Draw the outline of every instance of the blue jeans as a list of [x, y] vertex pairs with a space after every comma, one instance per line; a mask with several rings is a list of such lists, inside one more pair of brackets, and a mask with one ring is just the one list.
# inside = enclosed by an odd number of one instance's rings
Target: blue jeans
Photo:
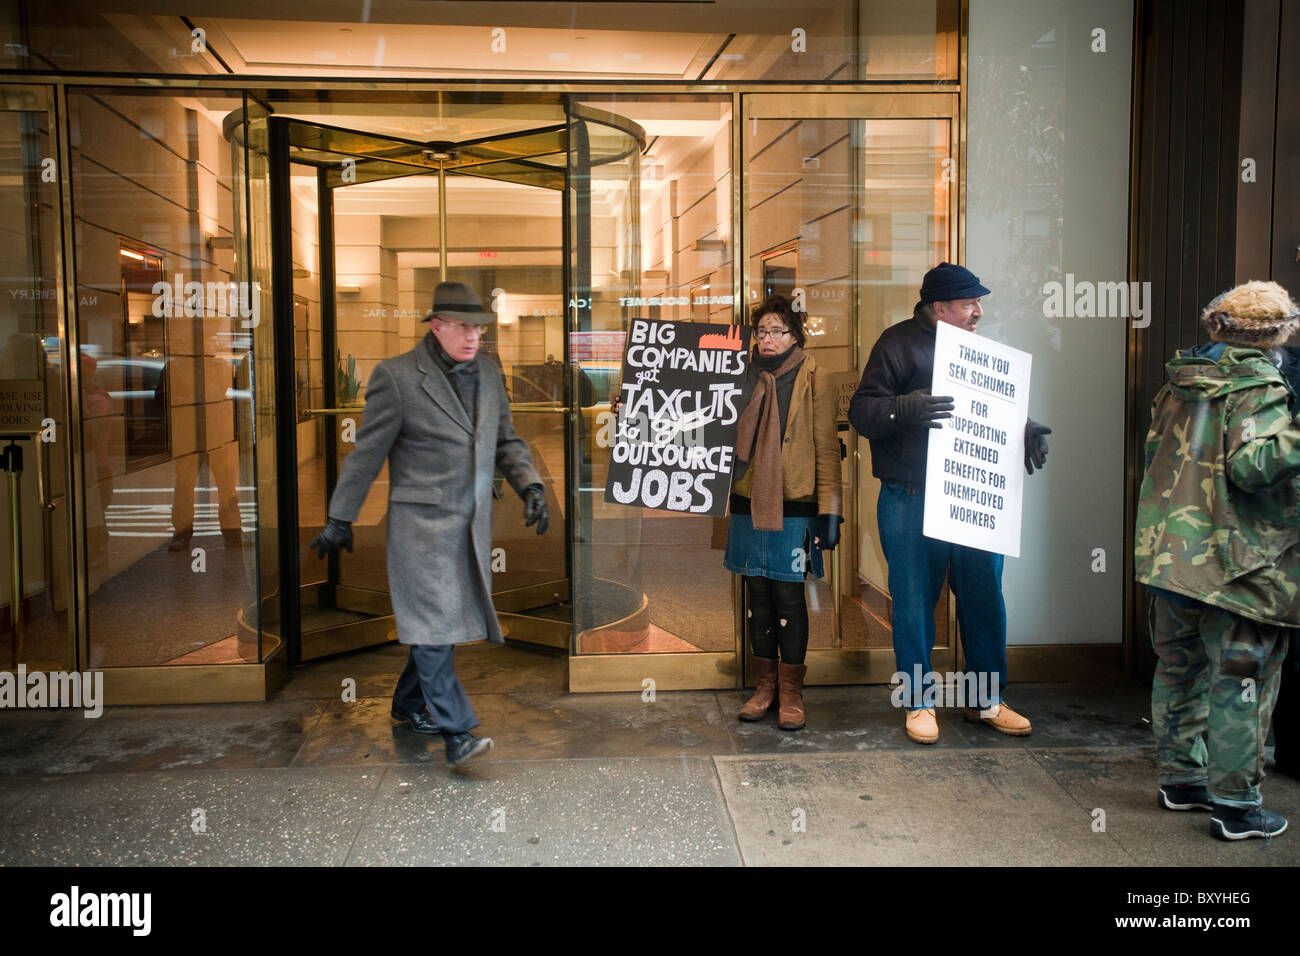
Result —
[[[922, 709], [927, 689], [934, 685], [929, 664], [935, 640], [935, 610], [946, 574], [956, 600], [957, 616], [968, 672], [975, 673], [979, 707], [990, 707], [1000, 702], [1006, 674], [1006, 611], [1001, 589], [1002, 555], [927, 538], [923, 534], [924, 496], [917, 487], [882, 482], [877, 511], [881, 543], [888, 565], [888, 583], [892, 604], [891, 620], [897, 670], [906, 676], [904, 700], [908, 709]], [[912, 677], [919, 672], [923, 676], [919, 684]]]

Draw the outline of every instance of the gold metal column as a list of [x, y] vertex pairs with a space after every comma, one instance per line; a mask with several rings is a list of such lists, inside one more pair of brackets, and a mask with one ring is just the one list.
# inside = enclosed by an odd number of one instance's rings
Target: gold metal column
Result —
[[438, 163], [438, 224], [439, 238], [438, 245], [440, 281], [447, 282], [448, 268], [447, 207], [446, 194], [446, 164], [453, 159], [453, 154], [449, 152], [439, 151], [426, 154]]
[[22, 657], [23, 632], [22, 627], [22, 598], [23, 592], [21, 487], [22, 465], [21, 447], [11, 435], [8, 446], [2, 451], [3, 467], [7, 474], [10, 506], [11, 587], [11, 621], [14, 636], [11, 648], [11, 666], [16, 669]]

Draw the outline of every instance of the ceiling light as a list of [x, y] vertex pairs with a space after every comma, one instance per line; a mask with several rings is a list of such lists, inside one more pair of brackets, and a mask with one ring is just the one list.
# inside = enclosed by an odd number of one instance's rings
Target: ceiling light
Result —
[[120, 254], [138, 261], [144, 261], [145, 256], [134, 251], [124, 248], [120, 250]]

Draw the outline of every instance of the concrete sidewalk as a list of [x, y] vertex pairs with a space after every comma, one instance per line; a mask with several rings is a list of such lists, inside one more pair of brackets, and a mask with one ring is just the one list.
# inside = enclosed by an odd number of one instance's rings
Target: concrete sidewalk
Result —
[[[204, 864], [213, 865], [554, 864], [710, 865], [1295, 865], [1300, 862], [1300, 833], [1227, 845], [1208, 836], [1208, 813], [1171, 814], [1157, 808], [1147, 689], [1134, 683], [1012, 685], [1007, 699], [1035, 724], [1031, 738], [1010, 738], [941, 710], [941, 743], [927, 748], [910, 743], [885, 687], [809, 688], [809, 727], [793, 734], [778, 730], [774, 718], [746, 725], [733, 717], [747, 692], [662, 692], [650, 703], [637, 694], [568, 695], [564, 659], [510, 647], [477, 646], [457, 650], [457, 665], [496, 751], [455, 773], [445, 767], [441, 739], [422, 737], [389, 719], [389, 695], [407, 650], [393, 646], [300, 667], [276, 699], [262, 704], [111, 708], [97, 721], [75, 712], [0, 711], [0, 865]], [[1300, 825], [1300, 782], [1271, 773], [1264, 785], [1266, 804]], [[357, 702], [340, 700], [345, 678], [357, 682]]]

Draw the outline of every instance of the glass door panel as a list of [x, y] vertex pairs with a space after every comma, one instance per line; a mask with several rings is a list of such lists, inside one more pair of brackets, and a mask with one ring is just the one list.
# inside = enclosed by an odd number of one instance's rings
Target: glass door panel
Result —
[[719, 520], [605, 502], [604, 495], [614, 424], [609, 401], [619, 394], [623, 342], [633, 319], [643, 318], [728, 324], [733, 320], [732, 97], [646, 94], [605, 99], [594, 96], [570, 103], [569, 212], [569, 355], [577, 393], [591, 383], [596, 404], [575, 417], [571, 434], [574, 524], [573, 556], [575, 605], [574, 654], [570, 666], [570, 690], [642, 690], [648, 677], [661, 689], [732, 687], [737, 680], [735, 615], [731, 575], [723, 568]]
[[63, 276], [58, 187], [50, 173], [56, 151], [51, 129], [51, 94], [44, 88], [6, 86], [0, 94], [0, 151], [7, 174], [0, 183], [0, 259], [6, 264], [6, 295], [0, 297], [0, 481], [0, 667], [9, 671], [22, 662], [30, 671], [68, 670], [75, 664], [70, 611], [74, 600], [69, 572], [68, 490], [65, 478], [70, 442], [64, 396], [67, 349], [59, 309]]
[[[271, 323], [259, 323], [261, 303], [242, 240], [251, 219], [235, 209], [248, 203], [258, 171], [248, 164], [249, 138], [241, 97], [194, 92], [81, 88], [68, 92], [70, 186], [76, 205], [72, 229], [76, 271], [75, 311], [70, 303], [76, 346], [74, 399], [79, 410], [80, 444], [74, 471], [81, 483], [86, 550], [86, 665], [105, 669], [257, 664], [263, 660], [258, 622], [259, 574], [275, 574], [274, 557], [256, 558], [258, 507], [267, 505], [252, 479], [257, 453], [274, 446], [274, 430], [253, 429], [254, 358], [262, 358]], [[161, 688], [182, 679], [144, 670], [118, 687]]]
[[[871, 476], [870, 447], [847, 424], [847, 404], [874, 342], [887, 327], [910, 316], [924, 271], [951, 256], [955, 238], [956, 164], [952, 133], [957, 98], [949, 94], [844, 95], [830, 96], [745, 96], [744, 146], [745, 286], [751, 304], [771, 292], [785, 293], [804, 314], [808, 350], [842, 392], [839, 433], [845, 455], [842, 468], [846, 520], [840, 547], [827, 558], [825, 579], [808, 581], [810, 681], [887, 681], [894, 670], [886, 569], [876, 527], [877, 481]], [[936, 612], [935, 669], [948, 669], [952, 662], [950, 617], [946, 589]]]

